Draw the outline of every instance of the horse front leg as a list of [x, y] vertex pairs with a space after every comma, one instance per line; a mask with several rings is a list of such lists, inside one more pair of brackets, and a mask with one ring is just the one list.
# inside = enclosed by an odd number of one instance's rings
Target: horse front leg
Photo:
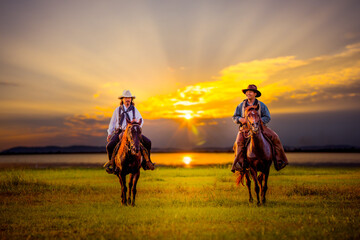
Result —
[[258, 175], [258, 182], [260, 189], [260, 195], [262, 198], [263, 194], [263, 188], [264, 184], [263, 186], [264, 175], [261, 171]]
[[266, 202], [266, 193], [268, 188], [267, 185], [268, 180], [269, 172], [268, 172], [264, 174], [265, 178], [264, 180], [264, 184], [261, 190], [262, 203], [265, 204]]
[[126, 183], [126, 175], [122, 173], [120, 173], [119, 175], [118, 173], [119, 180], [121, 187], [122, 192], [121, 196], [122, 200], [122, 205], [126, 205], [126, 194], [127, 190]]
[[132, 206], [135, 206], [135, 199], [137, 190], [136, 186], [137, 188], [137, 183], [140, 176], [140, 169], [138, 172], [134, 174], [133, 181], [132, 191], [133, 197], [132, 202]]
[[257, 177], [257, 172], [255, 170], [251, 169], [251, 174], [254, 181], [255, 186], [255, 190], [257, 197], [257, 203], [259, 206], [260, 202], [260, 199], [259, 194], [260, 190]]
[[248, 189], [249, 195], [249, 202], [251, 203], [253, 202], [253, 198], [251, 192], [251, 181], [249, 175], [249, 174], [247, 171], [245, 174], [246, 180], [246, 184]]
[[133, 181], [134, 175], [132, 174], [130, 174], [129, 181], [128, 186], [129, 184], [129, 188], [128, 191], [129, 189], [127, 203], [128, 204], [130, 205], [131, 203], [131, 194], [133, 186]]

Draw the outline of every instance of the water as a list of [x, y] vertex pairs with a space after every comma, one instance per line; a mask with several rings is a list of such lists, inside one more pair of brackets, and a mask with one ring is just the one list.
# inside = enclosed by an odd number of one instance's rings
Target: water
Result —
[[[73, 165], [82, 166], [102, 166], [107, 161], [107, 157], [105, 153], [99, 154], [45, 154], [23, 155], [0, 155], [0, 166], [4, 167], [16, 165], [45, 166], [69, 166]], [[231, 164], [234, 158], [234, 153], [152, 153], [152, 161], [160, 165], [179, 165], [186, 166], [216, 164]], [[360, 165], [360, 153], [286, 153], [290, 164], [316, 165], [335, 164], [340, 165], [342, 164], [347, 165], [349, 164]]]

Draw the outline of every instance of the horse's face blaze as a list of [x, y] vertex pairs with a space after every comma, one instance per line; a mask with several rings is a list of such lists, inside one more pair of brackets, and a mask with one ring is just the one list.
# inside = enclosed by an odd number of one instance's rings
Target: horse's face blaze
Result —
[[253, 110], [249, 112], [247, 117], [248, 119], [249, 125], [251, 126], [249, 126], [252, 131], [252, 132], [257, 133], [259, 131], [260, 119], [258, 113], [254, 110]]
[[130, 130], [131, 136], [131, 140], [132, 144], [131, 151], [134, 155], [138, 153], [139, 153], [140, 149], [140, 140], [141, 130], [139, 126], [140, 125], [135, 124], [133, 125], [132, 125]]

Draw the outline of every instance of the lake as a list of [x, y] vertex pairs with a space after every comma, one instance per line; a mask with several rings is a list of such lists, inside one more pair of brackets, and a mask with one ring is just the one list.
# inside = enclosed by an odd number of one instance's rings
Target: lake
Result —
[[[46, 154], [12, 155], [0, 155], [0, 166], [3, 167], [23, 165], [36, 167], [55, 166], [102, 166], [107, 160], [106, 153], [95, 153], [93, 154]], [[152, 161], [157, 163], [159, 165], [173, 165], [189, 167], [196, 165], [223, 164], [231, 164], [234, 158], [234, 153], [152, 153]], [[360, 165], [360, 153], [286, 153], [290, 164], [299, 165]]]

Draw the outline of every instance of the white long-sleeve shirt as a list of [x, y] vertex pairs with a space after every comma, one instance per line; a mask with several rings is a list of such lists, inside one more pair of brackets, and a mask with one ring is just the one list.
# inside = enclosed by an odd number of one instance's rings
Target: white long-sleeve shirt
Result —
[[[120, 125], [120, 121], [119, 116], [120, 106], [115, 109], [115, 110], [110, 121], [109, 126], [107, 131], [109, 136], [110, 135], [116, 130], [114, 129], [122, 128], [120, 129], [125, 130], [127, 125], [127, 122], [125, 118], [124, 118], [121, 127]], [[135, 113], [135, 120], [137, 121], [141, 121], [139, 120], [143, 118], [142, 117], [140, 113], [134, 105]], [[132, 119], [133, 121], [133, 112], [131, 109], [130, 111], [126, 113], [129, 115], [131, 121]], [[144, 120], [142, 120], [140, 127], [142, 127], [144, 122]], [[125, 105], [123, 105], [125, 110], [126, 112], [127, 110], [127, 109]]]

